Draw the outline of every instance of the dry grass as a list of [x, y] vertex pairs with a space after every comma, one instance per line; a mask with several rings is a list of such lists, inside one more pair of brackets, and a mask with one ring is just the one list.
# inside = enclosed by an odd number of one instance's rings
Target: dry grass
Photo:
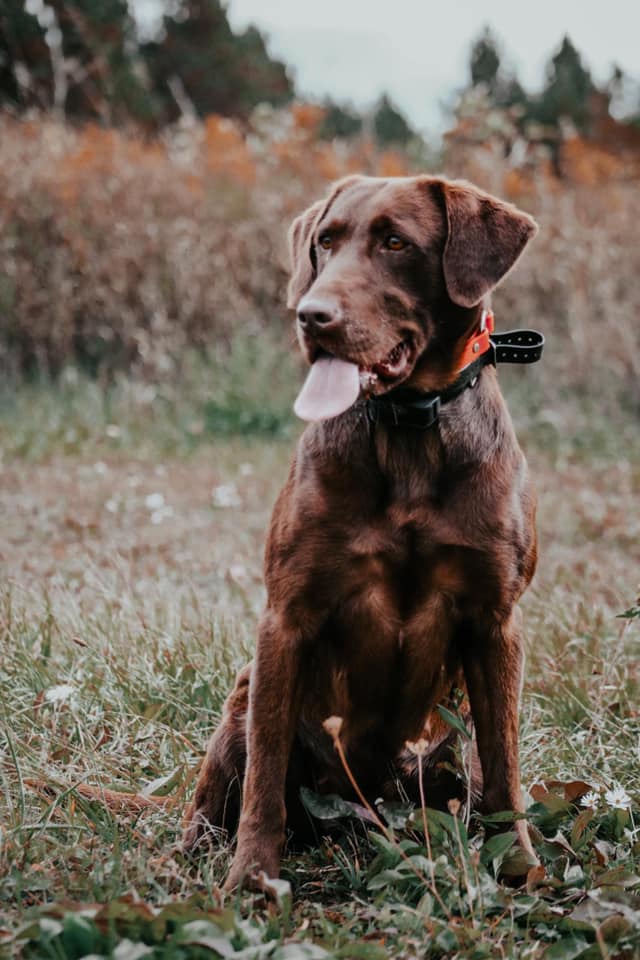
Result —
[[[107, 419], [86, 416], [94, 386], [81, 378], [73, 385], [19, 392], [10, 424], [0, 418], [6, 451], [2, 472], [0, 561], [5, 584], [0, 612], [0, 671], [5, 692], [0, 722], [4, 739], [0, 780], [4, 789], [0, 851], [0, 911], [8, 931], [30, 916], [34, 955], [48, 955], [46, 932], [67, 919], [52, 956], [75, 957], [77, 908], [59, 906], [64, 901], [118, 904], [120, 937], [150, 942], [143, 908], [121, 898], [134, 890], [150, 905], [182, 904], [188, 922], [210, 922], [220, 902], [217, 886], [229, 863], [227, 847], [193, 865], [184, 861], [177, 846], [182, 805], [192, 788], [194, 773], [236, 669], [250, 657], [263, 596], [260, 558], [269, 509], [286, 471], [295, 428], [283, 422], [284, 437], [199, 435], [196, 447], [179, 432], [194, 414], [195, 400], [175, 393], [165, 402], [163, 419], [148, 421], [144, 443], [140, 442], [147, 406], [126, 389], [112, 397]], [[637, 447], [625, 449], [626, 419], [617, 420], [619, 438], [589, 457], [584, 421], [580, 438], [551, 429], [511, 390], [517, 424], [525, 440], [540, 493], [541, 562], [536, 581], [525, 602], [529, 655], [522, 719], [523, 780], [528, 790], [541, 779], [584, 780], [598, 788], [624, 787], [638, 804], [639, 754], [637, 624], [615, 618], [636, 596], [640, 542], [636, 504], [640, 475]], [[611, 957], [631, 957], [636, 932], [625, 920], [614, 937], [610, 929], [617, 910], [636, 909], [630, 878], [638, 851], [637, 831], [612, 839], [611, 812], [604, 806], [597, 816], [598, 832], [573, 856], [549, 840], [557, 826], [540, 839], [554, 886], [510, 899], [479, 870], [434, 824], [437, 888], [455, 921], [452, 935], [426, 909], [423, 892], [394, 868], [385, 880], [379, 863], [393, 864], [393, 848], [384, 850], [348, 831], [342, 844], [323, 846], [303, 859], [285, 861], [284, 874], [293, 883], [296, 909], [271, 912], [249, 897], [237, 904], [240, 913], [215, 914], [215, 924], [230, 924], [237, 949], [249, 942], [294, 945], [310, 939], [329, 956], [404, 956], [429, 949], [429, 956], [471, 956], [472, 947], [540, 958], [553, 942], [577, 949], [559, 920], [588, 907], [601, 874], [614, 869], [620, 906], [609, 906], [595, 927], [581, 928], [577, 941], [587, 951], [602, 923]], [[163, 807], [143, 811], [115, 806], [108, 790], [165, 793]], [[463, 868], [481, 884], [492, 920], [484, 924], [457, 887]], [[29, 427], [17, 448], [6, 442], [25, 422], [41, 424], [46, 443]], [[548, 911], [522, 928], [514, 919], [525, 906]], [[65, 442], [57, 427], [47, 430], [48, 419], [78, 436]], [[82, 937], [99, 937], [84, 913]], [[88, 784], [98, 788], [97, 798], [76, 787]], [[562, 837], [576, 828], [571, 818]]]

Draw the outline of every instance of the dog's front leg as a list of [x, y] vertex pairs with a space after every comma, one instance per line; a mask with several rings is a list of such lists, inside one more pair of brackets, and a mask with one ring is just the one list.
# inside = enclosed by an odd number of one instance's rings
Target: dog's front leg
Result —
[[225, 887], [231, 889], [263, 872], [270, 877], [277, 877], [286, 821], [285, 784], [290, 754], [300, 707], [301, 641], [298, 633], [273, 611], [267, 610], [261, 622], [250, 687], [247, 745], [248, 750], [236, 854]]
[[[477, 632], [472, 641], [464, 647], [463, 662], [482, 769], [484, 786], [482, 807], [487, 814], [510, 810], [519, 812], [523, 811], [520, 780], [518, 746], [519, 710], [523, 673], [523, 656], [520, 612], [516, 607], [505, 621], [495, 620], [484, 629]], [[534, 856], [525, 821], [517, 820], [514, 825], [520, 845]]]

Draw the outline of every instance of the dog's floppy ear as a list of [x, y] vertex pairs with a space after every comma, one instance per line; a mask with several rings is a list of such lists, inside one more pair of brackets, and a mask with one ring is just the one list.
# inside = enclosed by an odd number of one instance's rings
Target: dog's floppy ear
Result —
[[291, 275], [287, 292], [287, 307], [294, 309], [304, 294], [310, 287], [315, 277], [315, 262], [311, 245], [311, 239], [314, 228], [326, 205], [326, 200], [316, 202], [294, 220], [289, 230], [288, 236], [291, 265]]
[[464, 182], [441, 181], [445, 204], [448, 233], [443, 256], [443, 269], [447, 291], [451, 300], [464, 307], [471, 307], [479, 303], [513, 267], [527, 243], [537, 233], [537, 225], [531, 217], [510, 204], [501, 201]]
[[288, 234], [291, 265], [291, 274], [287, 294], [287, 308], [294, 309], [313, 282], [316, 276], [316, 265], [314, 252], [311, 245], [312, 235], [317, 224], [327, 212], [337, 197], [346, 189], [364, 178], [359, 175], [350, 175], [333, 183], [328, 196], [324, 199], [316, 202], [294, 220]]

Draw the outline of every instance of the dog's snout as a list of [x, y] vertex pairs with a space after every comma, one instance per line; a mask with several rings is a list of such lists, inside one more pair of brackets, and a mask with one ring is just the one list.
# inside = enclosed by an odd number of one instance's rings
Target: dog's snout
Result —
[[340, 309], [337, 303], [332, 301], [317, 298], [319, 299], [303, 299], [298, 306], [297, 315], [298, 321], [303, 328], [307, 330], [326, 328], [340, 321]]

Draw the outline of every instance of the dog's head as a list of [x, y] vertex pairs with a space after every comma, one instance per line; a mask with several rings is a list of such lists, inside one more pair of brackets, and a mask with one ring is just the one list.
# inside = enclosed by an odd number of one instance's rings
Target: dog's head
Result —
[[[310, 364], [328, 367], [327, 359], [345, 360], [351, 369], [351, 394], [355, 390], [353, 369], [359, 372], [360, 385], [371, 393], [383, 393], [402, 383], [422, 389], [439, 387], [456, 376], [456, 361], [477, 321], [484, 299], [510, 270], [537, 229], [532, 217], [466, 183], [423, 176], [393, 179], [352, 176], [335, 184], [326, 199], [315, 203], [294, 221], [290, 231], [292, 271], [287, 304], [296, 310], [298, 339]], [[315, 392], [344, 388], [347, 364], [334, 364], [333, 380], [316, 376]]]

